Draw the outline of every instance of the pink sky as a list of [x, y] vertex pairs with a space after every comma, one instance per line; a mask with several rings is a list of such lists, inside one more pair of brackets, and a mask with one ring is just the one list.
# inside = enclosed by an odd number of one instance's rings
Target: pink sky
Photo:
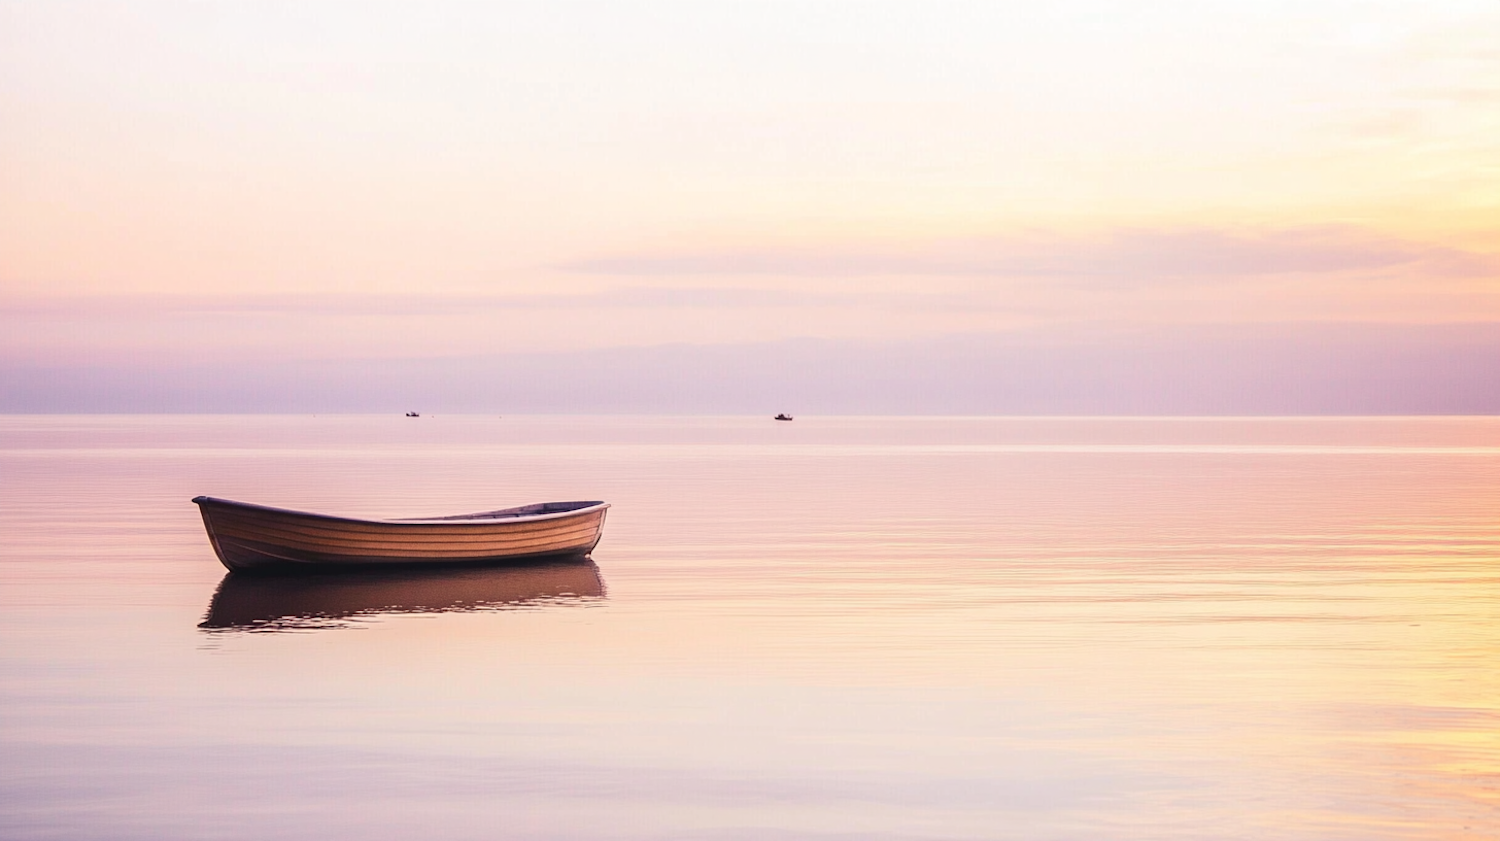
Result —
[[1323, 323], [1416, 326], [1500, 321], [1500, 9], [1482, 1], [1387, 4], [1309, 0], [1300, 3], [824, 4], [430, 4], [373, 9], [349, 4], [0, 3], [0, 360], [4, 370], [148, 369], [189, 359], [227, 365], [578, 353], [679, 343], [704, 346], [794, 341], [899, 343], [978, 335], [1079, 336], [1079, 324], [1131, 329]]

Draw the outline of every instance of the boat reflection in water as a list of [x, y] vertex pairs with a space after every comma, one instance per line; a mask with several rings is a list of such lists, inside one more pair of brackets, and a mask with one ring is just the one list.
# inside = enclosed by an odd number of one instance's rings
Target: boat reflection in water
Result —
[[606, 590], [596, 563], [582, 558], [520, 566], [401, 569], [371, 569], [358, 572], [309, 572], [278, 575], [229, 573], [222, 580], [199, 627], [211, 631], [277, 631], [348, 627], [362, 619], [393, 613], [432, 613], [536, 608], [567, 605], [584, 606], [604, 600]]

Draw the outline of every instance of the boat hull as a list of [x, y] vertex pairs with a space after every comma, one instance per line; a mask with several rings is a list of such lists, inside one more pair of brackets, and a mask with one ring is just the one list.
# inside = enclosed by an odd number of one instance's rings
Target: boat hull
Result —
[[426, 520], [362, 520], [287, 510], [199, 496], [193, 500], [198, 505], [211, 543], [223, 566], [236, 572], [282, 568], [503, 563], [566, 555], [587, 555], [599, 542], [608, 505], [602, 502], [545, 504], [503, 511]]

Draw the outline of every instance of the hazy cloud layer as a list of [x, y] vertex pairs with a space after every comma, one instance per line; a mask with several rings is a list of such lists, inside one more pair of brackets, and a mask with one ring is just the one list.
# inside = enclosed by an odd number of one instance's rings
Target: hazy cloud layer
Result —
[[[896, 248], [878, 243], [860, 248], [794, 248], [625, 255], [580, 261], [557, 267], [574, 274], [623, 281], [623, 286], [551, 293], [474, 292], [386, 293], [312, 292], [301, 294], [154, 294], [0, 298], [0, 316], [19, 319], [238, 314], [330, 316], [445, 316], [508, 311], [630, 310], [843, 308], [927, 311], [1044, 310], [1049, 289], [1065, 297], [1081, 287], [1123, 295], [1158, 288], [1168, 292], [1187, 286], [1228, 293], [1259, 280], [1294, 279], [1305, 289], [1347, 290], [1350, 282], [1396, 277], [1418, 294], [1426, 281], [1500, 281], [1500, 255], [1397, 238], [1357, 228], [1323, 226], [1252, 231], [1209, 229], [1130, 229], [1086, 239], [1044, 235], [946, 241], [920, 248]], [[929, 278], [923, 291], [809, 284], [796, 288], [773, 288], [782, 279], [879, 277]], [[1030, 281], [1025, 301], [1011, 293], [1021, 281]]]
[[893, 249], [877, 245], [862, 249], [767, 249], [624, 255], [578, 261], [562, 267], [575, 272], [606, 275], [645, 276], [785, 275], [789, 276], [944, 275], [1015, 277], [1202, 279], [1291, 274], [1370, 272], [1403, 269], [1441, 277], [1470, 277], [1500, 274], [1500, 256], [1404, 240], [1353, 227], [1318, 226], [1249, 231], [1202, 228], [1122, 230], [1094, 239], [1042, 236], [957, 240], [918, 249]]
[[709, 287], [631, 286], [586, 293], [499, 295], [321, 293], [301, 295], [249, 295], [227, 296], [155, 295], [79, 298], [34, 298], [0, 302], [0, 313], [12, 315], [63, 315], [163, 313], [278, 313], [348, 315], [436, 315], [472, 312], [478, 310], [533, 310], [675, 308], [765, 308], [850, 305], [863, 299], [859, 295], [735, 287]]
[[29, 298], [0, 302], [0, 316], [77, 318], [144, 315], [281, 314], [341, 316], [378, 315], [411, 316], [466, 314], [485, 311], [529, 310], [758, 309], [849, 307], [942, 309], [992, 307], [996, 304], [973, 294], [949, 293], [818, 291], [755, 288], [744, 286], [716, 287], [630, 286], [592, 292], [566, 294], [493, 295], [335, 294], [207, 296], [169, 295], [107, 296], [87, 298]]
[[432, 412], [541, 413], [545, 412], [903, 414], [1465, 414], [1500, 413], [1500, 323], [1402, 325], [1306, 323], [1218, 325], [1129, 329], [1080, 326], [1069, 331], [1022, 331], [903, 342], [800, 340], [751, 345], [675, 345], [565, 353], [452, 358], [156, 365], [0, 366], [0, 412], [400, 412], [413, 407]]

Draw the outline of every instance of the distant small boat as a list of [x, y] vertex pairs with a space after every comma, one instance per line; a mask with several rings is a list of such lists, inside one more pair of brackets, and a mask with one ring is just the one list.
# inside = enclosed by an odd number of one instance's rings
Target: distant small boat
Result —
[[775, 416], [773, 420], [782, 421], [791, 421], [795, 419], [793, 417], [783, 413]]
[[404, 415], [407, 417], [420, 417], [419, 413], [413, 411], [409, 411]]
[[599, 543], [608, 503], [600, 501], [548, 502], [473, 514], [423, 518], [372, 520], [324, 515], [199, 496], [192, 500], [199, 508], [212, 546], [225, 567], [234, 571], [305, 567], [350, 567], [363, 565], [496, 563], [564, 555], [586, 555]]

